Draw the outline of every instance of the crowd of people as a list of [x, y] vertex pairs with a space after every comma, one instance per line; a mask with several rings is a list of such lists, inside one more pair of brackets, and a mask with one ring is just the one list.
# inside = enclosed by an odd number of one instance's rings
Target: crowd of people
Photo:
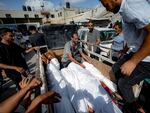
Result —
[[[150, 68], [149, 70], [150, 62], [150, 26], [150, 15], [148, 15], [150, 11], [150, 1], [148, 0], [100, 0], [103, 6], [109, 11], [120, 14], [122, 18], [120, 23], [119, 21], [115, 22], [113, 27], [116, 31], [117, 35], [113, 38], [112, 47], [112, 59], [117, 62], [112, 66], [112, 71], [116, 79], [116, 83], [118, 88], [118, 93], [123, 99], [124, 109], [129, 108], [132, 113], [136, 113], [138, 112], [143, 113], [147, 113], [146, 112], [135, 97], [132, 87], [136, 84], [138, 84], [143, 80], [150, 77]], [[46, 42], [44, 38], [44, 34], [38, 32], [35, 26], [30, 26], [29, 30], [31, 34], [29, 40], [32, 46], [33, 47], [27, 48], [23, 48], [19, 45], [14, 42], [14, 35], [13, 31], [7, 28], [1, 28], [0, 31], [0, 77], [2, 77], [1, 73], [4, 71], [7, 76], [16, 84], [17, 89], [17, 93], [0, 103], [0, 112], [4, 113], [5, 112], [9, 113], [14, 111], [21, 102], [30, 103], [24, 105], [25, 109], [25, 113], [34, 113], [37, 109], [40, 104], [49, 104], [59, 102], [61, 101], [61, 96], [57, 92], [49, 91], [36, 97], [32, 100], [30, 100], [30, 97], [32, 93], [32, 90], [42, 85], [42, 81], [36, 77], [28, 77], [29, 70], [26, 62], [24, 58], [24, 55], [30, 52], [39, 50], [39, 46], [46, 45]], [[71, 35], [71, 40], [65, 44], [64, 49], [64, 53], [61, 61], [62, 65], [61, 69], [62, 68], [68, 68], [69, 64], [73, 65], [80, 66], [80, 70], [86, 68], [84, 61], [88, 61], [83, 52], [79, 40], [79, 35], [74, 31]], [[94, 29], [94, 25], [90, 20], [87, 25], [89, 30], [87, 37], [87, 42], [82, 42], [91, 45], [96, 45], [94, 51], [99, 54], [101, 51], [98, 47], [101, 42], [100, 35], [96, 29]], [[43, 62], [47, 65], [50, 63], [49, 59], [51, 60], [50, 56], [45, 55], [46, 49], [40, 49], [41, 54], [43, 54], [42, 57]], [[90, 113], [94, 113], [94, 110], [89, 111]], [[94, 55], [90, 57], [95, 58]], [[75, 64], [71, 64], [72, 61]], [[70, 70], [74, 71], [73, 68]], [[26, 101], [28, 99], [31, 101]]]

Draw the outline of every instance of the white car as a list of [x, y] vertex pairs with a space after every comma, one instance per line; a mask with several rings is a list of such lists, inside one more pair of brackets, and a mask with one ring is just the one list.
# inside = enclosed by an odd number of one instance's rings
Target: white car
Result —
[[[95, 29], [99, 31], [100, 35], [101, 42], [99, 46], [102, 51], [100, 54], [103, 56], [108, 57], [110, 56], [110, 52], [112, 44], [113, 38], [116, 34], [115, 30], [111, 28], [107, 28], [95, 27]], [[78, 30], [79, 37], [81, 41], [87, 42], [87, 34], [89, 30], [89, 29], [85, 27], [83, 28], [82, 28]]]

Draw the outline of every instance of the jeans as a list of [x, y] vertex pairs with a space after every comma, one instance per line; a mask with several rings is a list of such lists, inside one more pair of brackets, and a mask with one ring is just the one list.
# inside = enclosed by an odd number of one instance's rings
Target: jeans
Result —
[[135, 99], [132, 87], [133, 86], [136, 84], [138, 84], [143, 80], [146, 78], [150, 78], [150, 62], [142, 62], [142, 61], [139, 63], [131, 74], [130, 76], [126, 76], [122, 74], [120, 69], [121, 65], [127, 61], [132, 57], [134, 53], [129, 53], [131, 54], [127, 54], [122, 57], [117, 63], [113, 65], [112, 69], [114, 74], [115, 75], [117, 80], [118, 80], [118, 87], [122, 95], [127, 102], [132, 103], [134, 100], [135, 102]]

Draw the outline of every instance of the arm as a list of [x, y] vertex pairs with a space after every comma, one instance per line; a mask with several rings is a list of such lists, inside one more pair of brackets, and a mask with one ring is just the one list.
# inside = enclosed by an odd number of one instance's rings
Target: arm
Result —
[[98, 37], [96, 40], [96, 45], [99, 45], [101, 41], [100, 40]]
[[96, 38], [95, 36], [96, 40], [96, 43], [94, 44], [99, 45], [101, 43], [100, 34], [98, 30], [96, 33]]
[[68, 53], [67, 56], [69, 60], [81, 66], [81, 64], [73, 58], [71, 54]]
[[30, 89], [31, 88], [27, 87], [23, 89], [22, 89], [14, 95], [9, 98], [8, 99], [1, 103], [0, 104], [0, 112], [2, 113], [6, 112], [4, 113], [10, 113], [14, 111], [22, 100], [27, 93]]
[[[41, 85], [41, 81], [38, 79], [34, 78], [31, 82], [27, 79], [24, 80], [26, 81], [25, 84], [26, 84], [25, 87], [15, 94], [6, 100], [4, 102], [0, 103], [0, 113], [5, 113], [3, 112], [7, 113], [10, 113], [14, 111], [16, 109], [20, 102], [21, 102], [28, 92], [34, 88], [39, 87]], [[22, 80], [21, 82], [23, 82]]]
[[144, 28], [147, 32], [147, 34], [145, 38], [144, 37], [144, 41], [142, 45], [139, 50], [135, 53], [131, 59], [124, 63], [121, 67], [121, 72], [126, 75], [130, 76], [130, 75], [133, 71], [139, 62], [143, 60], [143, 59], [149, 55], [150, 55], [150, 24], [148, 25]]
[[35, 113], [37, 109], [40, 104], [50, 104], [60, 102], [60, 99], [61, 97], [58, 93], [50, 91], [48, 92], [47, 92], [43, 94], [36, 97], [32, 102], [28, 108], [25, 113]]
[[87, 58], [83, 52], [80, 52], [81, 55], [83, 59], [89, 63], [91, 63], [89, 59]]
[[34, 50], [38, 50], [40, 48], [38, 47], [34, 47], [30, 48], [26, 50], [25, 49], [25, 53], [29, 53]]
[[5, 69], [15, 70], [16, 71], [20, 73], [24, 72], [24, 69], [20, 67], [7, 65], [5, 64], [0, 63], [0, 68]]
[[126, 53], [127, 52], [129, 48], [128, 49], [127, 43], [124, 43], [123, 52], [122, 50], [122, 55]]
[[150, 55], [150, 24], [144, 28], [147, 32], [147, 36], [146, 36], [142, 45], [140, 48], [134, 55], [131, 59], [134, 63], [135, 61], [135, 64], [137, 64], [141, 61], [146, 57], [149, 55]]

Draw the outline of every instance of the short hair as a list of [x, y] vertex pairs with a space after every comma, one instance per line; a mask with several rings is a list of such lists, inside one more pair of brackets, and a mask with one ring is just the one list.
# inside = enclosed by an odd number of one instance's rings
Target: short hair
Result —
[[36, 27], [32, 25], [33, 26], [29, 26], [29, 31], [37, 30], [36, 29]]
[[117, 26], [122, 29], [122, 22], [121, 21], [117, 21], [114, 23], [114, 27]]
[[91, 20], [89, 20], [87, 24], [92, 23], [94, 25], [93, 21]]
[[77, 32], [72, 32], [71, 35], [72, 39], [74, 34], [75, 34], [79, 35], [78, 34]]
[[12, 30], [8, 28], [0, 28], [0, 38], [1, 38], [8, 32], [13, 33], [13, 30]]

